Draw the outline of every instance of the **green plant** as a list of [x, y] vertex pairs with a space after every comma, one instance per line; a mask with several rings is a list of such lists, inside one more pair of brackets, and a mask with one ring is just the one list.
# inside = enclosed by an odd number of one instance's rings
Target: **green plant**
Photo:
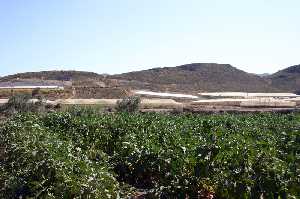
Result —
[[119, 194], [119, 185], [111, 172], [109, 172], [108, 157], [101, 150], [93, 148], [92, 144], [89, 148], [82, 149], [69, 139], [63, 139], [62, 135], [50, 131], [40, 122], [40, 118], [33, 115], [20, 115], [7, 122], [5, 126], [0, 129], [1, 134], [1, 138], [0, 146], [4, 146], [6, 151], [6, 156], [1, 163], [0, 168], [2, 172], [0, 177], [2, 182], [0, 196], [2, 198], [99, 198], [117, 198]]
[[[289, 114], [285, 115], [273, 114], [217, 115], [191, 115], [130, 114], [125, 112], [113, 114], [72, 114], [68, 112], [56, 113], [44, 115], [18, 115], [3, 124], [0, 130], [0, 147], [5, 147], [4, 160], [0, 161], [0, 193], [2, 198], [13, 198], [22, 192], [24, 197], [32, 197], [41, 192], [40, 197], [52, 196], [60, 198], [64, 197], [69, 198], [107, 198], [106, 192], [113, 198], [120, 197], [125, 198], [138, 190], [142, 190], [148, 198], [208, 198], [212, 196], [216, 198], [298, 198], [300, 194], [299, 184], [300, 180], [300, 142], [299, 115]], [[96, 172], [95, 183], [89, 183], [91, 174]]]
[[139, 105], [140, 107], [141, 100], [139, 96], [129, 96], [131, 97], [127, 97], [121, 100], [119, 100], [117, 101], [116, 110], [119, 112], [130, 112], [128, 113], [137, 112], [139, 109]]
[[67, 108], [66, 111], [67, 112], [74, 116], [80, 117], [81, 116], [88, 116], [99, 115], [102, 111], [103, 113], [103, 107], [101, 105], [93, 106], [85, 106], [75, 105]]

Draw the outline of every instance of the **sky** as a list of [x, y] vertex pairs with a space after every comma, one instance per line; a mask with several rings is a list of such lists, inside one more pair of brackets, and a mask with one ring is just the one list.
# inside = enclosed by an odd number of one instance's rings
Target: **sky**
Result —
[[101, 73], [115, 74], [158, 67], [170, 67], [190, 63], [226, 63], [245, 71], [253, 73], [272, 73], [290, 66], [300, 64], [300, 0], [294, 0], [0, 0], [0, 76], [29, 71], [54, 70], [80, 70]]

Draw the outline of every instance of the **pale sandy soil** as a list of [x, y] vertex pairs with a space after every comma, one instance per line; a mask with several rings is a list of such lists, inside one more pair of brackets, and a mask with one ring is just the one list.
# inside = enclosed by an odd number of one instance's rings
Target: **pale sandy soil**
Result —
[[263, 99], [255, 99], [246, 101], [242, 101], [240, 104], [241, 107], [275, 107], [281, 108], [282, 107], [296, 107], [296, 102], [288, 101], [284, 100], [280, 100], [269, 98], [265, 98]]
[[286, 101], [290, 101], [295, 102], [298, 107], [300, 104], [300, 97], [295, 97], [297, 98], [285, 99]]
[[290, 99], [282, 99], [282, 100], [274, 98], [266, 98], [246, 99], [237, 99], [227, 98], [225, 99], [220, 99], [202, 100], [194, 101], [190, 104], [193, 105], [210, 105], [227, 106], [231, 106], [250, 107], [294, 107], [298, 104]]
[[176, 100], [168, 99], [142, 99], [141, 104], [141, 108], [150, 109], [158, 108], [159, 109], [179, 108], [183, 108], [183, 104], [175, 101]]
[[54, 103], [58, 104], [69, 105], [115, 105], [118, 99], [57, 99], [59, 100], [55, 100]]
[[209, 92], [207, 93], [200, 93], [198, 94], [202, 96], [213, 97], [240, 97], [247, 98], [264, 97], [297, 97], [299, 96], [293, 93], [255, 93], [237, 92]]
[[[62, 100], [57, 100], [53, 103], [59, 104], [66, 105], [96, 105], [111, 106], [115, 106], [118, 100], [119, 99], [66, 99]], [[181, 103], [176, 102], [175, 100], [169, 99], [142, 99], [141, 104], [141, 108], [146, 108], [144, 109], [151, 108], [179, 108], [183, 106], [183, 104]]]
[[4, 104], [8, 102], [8, 99], [0, 99], [0, 104]]
[[164, 97], [181, 98], [197, 99], [199, 97], [197, 96], [185, 94], [171, 93], [165, 93], [157, 92], [147, 91], [137, 90], [139, 91], [134, 91], [135, 94], [142, 95], [155, 96]]
[[249, 99], [235, 99], [227, 98], [225, 99], [216, 99], [200, 100], [194, 101], [190, 104], [195, 105], [216, 105], [227, 106], [225, 105], [230, 106], [239, 106], [242, 101], [246, 101]]
[[[247, 109], [268, 108], [295, 108], [300, 105], [300, 97], [295, 98], [286, 99], [268, 98], [262, 98], [248, 99], [242, 98], [238, 99], [234, 98], [214, 99], [206, 100], [200, 100], [184, 103], [177, 102], [172, 99], [142, 99], [141, 104], [141, 109], [159, 109], [163, 110], [168, 109], [176, 109], [180, 110], [185, 109], [189, 107], [193, 109], [205, 109], [210, 107], [215, 108], [222, 110], [226, 110], [226, 107], [232, 109], [232, 107]], [[59, 100], [51, 101], [47, 100], [46, 103], [54, 105], [59, 104], [68, 106], [71, 105], [99, 105], [105, 107], [109, 107], [114, 108], [118, 100], [119, 99], [57, 99]], [[7, 103], [8, 99], [0, 99], [0, 105]], [[32, 98], [32, 102], [36, 101]]]
[[64, 87], [60, 86], [3, 86], [5, 87], [1, 86], [0, 85], [0, 89], [37, 89], [35, 88], [45, 89], [64, 90]]

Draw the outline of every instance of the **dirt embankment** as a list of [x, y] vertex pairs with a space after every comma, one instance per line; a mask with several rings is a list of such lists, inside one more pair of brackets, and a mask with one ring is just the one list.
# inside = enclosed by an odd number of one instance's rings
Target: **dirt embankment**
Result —
[[78, 86], [74, 87], [70, 86], [69, 87], [65, 86], [63, 90], [40, 89], [37, 91], [34, 90], [36, 89], [0, 89], [0, 99], [5, 99], [9, 98], [14, 95], [19, 94], [28, 94], [32, 96], [33, 92], [37, 92], [36, 96], [37, 95], [40, 95], [47, 99], [51, 100], [62, 99], [74, 98], [79, 99], [77, 98], [84, 99], [89, 99], [96, 98], [94, 99], [111, 98], [123, 98], [132, 95], [131, 91], [128, 89], [115, 87], [117, 88], [108, 88], [96, 87]]

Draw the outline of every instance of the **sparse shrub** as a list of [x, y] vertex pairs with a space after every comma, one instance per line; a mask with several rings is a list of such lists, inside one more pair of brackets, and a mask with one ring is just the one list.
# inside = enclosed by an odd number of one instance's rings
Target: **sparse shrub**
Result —
[[61, 104], [46, 104], [45, 107], [45, 109], [50, 111], [51, 112], [56, 111], [61, 109]]
[[17, 113], [34, 112], [44, 112], [45, 110], [45, 106], [44, 99], [40, 98], [34, 101], [31, 101], [31, 95], [29, 94], [18, 94], [11, 97], [10, 97], [7, 103], [1, 107], [1, 112], [2, 112], [7, 115], [12, 115]]
[[27, 112], [32, 108], [31, 105], [33, 105], [29, 103], [31, 96], [27, 94], [16, 94], [18, 95], [13, 95], [13, 96], [9, 98], [8, 102], [2, 107], [2, 111], [10, 115], [19, 112]]
[[36, 88], [32, 90], [32, 97], [35, 97], [39, 95], [40, 93], [40, 88]]
[[183, 107], [177, 107], [173, 109], [171, 113], [174, 114], [182, 114], [184, 112]]
[[128, 113], [137, 112], [139, 109], [139, 105], [140, 107], [141, 100], [139, 96], [131, 96], [129, 97], [123, 98], [122, 100], [118, 100], [117, 102], [116, 109], [118, 112], [130, 112]]

